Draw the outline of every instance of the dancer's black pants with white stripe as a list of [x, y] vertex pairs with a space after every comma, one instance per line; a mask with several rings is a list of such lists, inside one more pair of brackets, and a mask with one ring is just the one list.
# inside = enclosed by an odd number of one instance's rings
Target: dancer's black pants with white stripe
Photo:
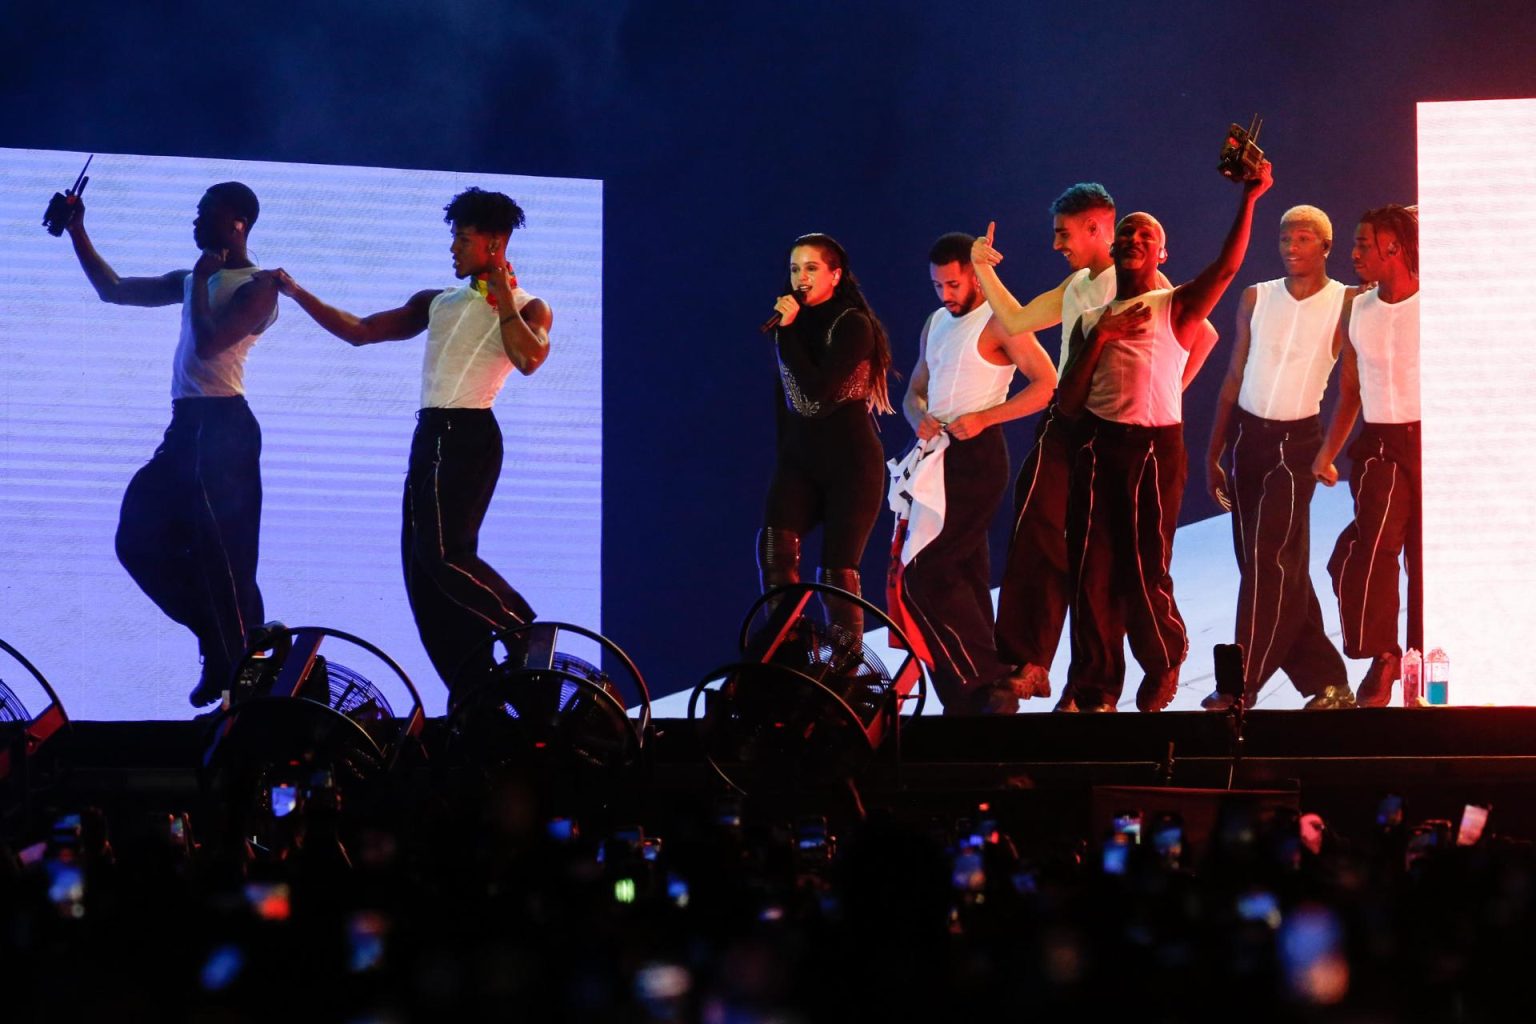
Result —
[[1032, 664], [1049, 669], [1057, 651], [1071, 596], [1066, 536], [1067, 505], [1076, 425], [1059, 413], [1053, 402], [1037, 422], [1036, 439], [1017, 476], [1014, 491], [1014, 525], [1010, 538], [1006, 566], [999, 591], [995, 637], [999, 657], [1014, 665]]
[[1351, 658], [1368, 658], [1384, 653], [1401, 653], [1398, 637], [1399, 599], [1399, 555], [1404, 555], [1409, 581], [1408, 645], [1422, 649], [1422, 593], [1420, 588], [1421, 442], [1420, 423], [1366, 424], [1348, 452], [1353, 463], [1349, 483], [1355, 502], [1355, 518], [1339, 536], [1328, 565], [1339, 605], [1344, 653]]
[[989, 526], [1008, 487], [1010, 465], [1006, 441], [1000, 427], [991, 427], [969, 440], [952, 440], [943, 452], [945, 511], [942, 531], [911, 560], [902, 574], [905, 602], [934, 659], [931, 679], [947, 713], [967, 712], [978, 689], [1000, 679], [1009, 669], [998, 660], [994, 644], [994, 626], [990, 589]]
[[1236, 408], [1231, 427], [1231, 524], [1240, 576], [1235, 637], [1245, 650], [1247, 692], [1254, 696], [1277, 670], [1283, 670], [1301, 694], [1312, 697], [1325, 687], [1348, 685], [1344, 660], [1326, 634], [1319, 599], [1310, 578], [1310, 506], [1316, 484], [1311, 467], [1322, 440], [1318, 416], [1294, 421], [1271, 421]]
[[211, 679], [225, 678], [244, 655], [247, 631], [263, 621], [263, 599], [256, 581], [262, 496], [260, 470], [261, 430], [243, 396], [176, 399], [171, 422], [152, 458], [133, 477], [123, 497], [116, 537], [117, 556], [134, 581], [169, 618], [188, 627], [196, 636]]
[[462, 672], [467, 681], [490, 667], [492, 656], [489, 640], [495, 632], [534, 620], [534, 612], [525, 599], [478, 554], [479, 532], [500, 475], [503, 455], [502, 434], [491, 410], [428, 408], [420, 410], [412, 443], [403, 504], [402, 556], [407, 594], [424, 648], [442, 680], [452, 688]]
[[1129, 638], [1132, 651], [1145, 672], [1154, 673], [1182, 663], [1189, 649], [1186, 631], [1174, 598], [1169, 563], [1187, 472], [1182, 424], [1146, 427], [1109, 422], [1084, 413], [1080, 446], [1074, 459], [1068, 509], [1067, 540], [1073, 587], [1071, 639], [1072, 657], [1068, 683], [1080, 707], [1118, 700], [1124, 673], [1124, 641]]

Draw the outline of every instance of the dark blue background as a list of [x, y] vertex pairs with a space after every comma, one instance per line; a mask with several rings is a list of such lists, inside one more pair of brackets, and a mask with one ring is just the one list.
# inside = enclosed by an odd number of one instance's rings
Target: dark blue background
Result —
[[[772, 358], [755, 330], [780, 286], [786, 243], [802, 231], [825, 230], [843, 241], [907, 373], [923, 317], [936, 305], [927, 282], [926, 247], [937, 234], [998, 220], [1003, 278], [1023, 299], [1058, 282], [1067, 269], [1050, 248], [1048, 202], [1072, 181], [1102, 180], [1125, 209], [1151, 209], [1169, 230], [1169, 277], [1184, 281], [1216, 253], [1237, 193], [1212, 168], [1226, 123], [1261, 111], [1278, 184], [1263, 202], [1243, 283], [1280, 275], [1273, 226], [1287, 205], [1311, 201], [1332, 213], [1343, 251], [1361, 209], [1415, 197], [1415, 102], [1536, 95], [1536, 24], [1530, 3], [1474, 0], [1150, 4], [1117, 0], [1088, 4], [614, 2], [409, 4], [352, 0], [217, 6], [180, 0], [146, 10], [92, 0], [71, 4], [8, 4], [0, 13], [0, 146], [457, 169], [605, 179], [605, 631], [633, 654], [658, 693], [685, 687], [728, 653], [738, 618], [757, 590], [752, 548], [772, 449]], [[1235, 288], [1214, 317], [1225, 338], [1186, 400], [1193, 465], [1184, 521], [1212, 515], [1200, 467], [1210, 411], [1226, 361]], [[863, 566], [868, 590], [881, 590], [889, 525], [881, 520]], [[906, 423], [894, 416], [883, 423], [888, 452], [908, 442]], [[1017, 463], [1031, 425], [1009, 430]], [[1332, 273], [1348, 280], [1347, 251], [1337, 252]]]

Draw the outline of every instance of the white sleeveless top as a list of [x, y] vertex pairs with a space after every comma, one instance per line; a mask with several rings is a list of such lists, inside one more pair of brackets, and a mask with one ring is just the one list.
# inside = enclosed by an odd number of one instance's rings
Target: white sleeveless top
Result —
[[1107, 304], [1113, 300], [1117, 286], [1115, 267], [1109, 266], [1096, 277], [1090, 277], [1090, 268], [1083, 268], [1075, 272], [1068, 280], [1062, 296], [1062, 340], [1057, 369], [1058, 375], [1065, 369], [1073, 328], [1084, 312]]
[[[513, 367], [501, 341], [500, 314], [471, 283], [443, 291], [432, 300], [429, 309], [428, 337], [424, 353], [421, 400], [421, 408], [490, 408]], [[533, 297], [521, 288], [513, 288], [515, 310], [520, 312]]]
[[[243, 374], [246, 357], [258, 338], [278, 317], [275, 304], [271, 314], [255, 331], [210, 358], [204, 359], [197, 354], [192, 322], [192, 291], [195, 276], [189, 272], [184, 281], [181, 332], [174, 358], [171, 394], [173, 399], [196, 397], [227, 397], [243, 395]], [[223, 310], [242, 286], [249, 282], [259, 268], [253, 266], [245, 268], [222, 269], [211, 275], [207, 282], [210, 309], [215, 316]]]
[[1237, 405], [1254, 416], [1276, 421], [1298, 420], [1317, 415], [1335, 358], [1331, 347], [1347, 287], [1330, 278], [1320, 291], [1300, 301], [1292, 297], [1283, 278], [1255, 284], [1256, 300], [1250, 322], [1250, 341]]
[[1106, 345], [1096, 366], [1085, 408], [1095, 416], [1115, 422], [1144, 426], [1164, 426], [1182, 422], [1182, 375], [1189, 355], [1173, 333], [1170, 314], [1173, 289], [1159, 289], [1087, 311], [1081, 316], [1085, 336], [1108, 310], [1118, 312], [1139, 302], [1148, 306], [1152, 314], [1143, 337], [1116, 340]]
[[1363, 416], [1368, 423], [1416, 423], [1420, 418], [1419, 335], [1419, 292], [1396, 303], [1384, 303], [1375, 289], [1358, 295], [1353, 302], [1348, 334], [1357, 356]]
[[975, 309], [957, 318], [941, 307], [929, 317], [925, 354], [929, 377], [927, 396], [929, 414], [946, 423], [961, 415], [993, 407], [1006, 399], [1015, 368], [1012, 364], [1000, 366], [989, 362], [979, 352], [978, 341], [992, 314], [991, 306], [984, 301]]

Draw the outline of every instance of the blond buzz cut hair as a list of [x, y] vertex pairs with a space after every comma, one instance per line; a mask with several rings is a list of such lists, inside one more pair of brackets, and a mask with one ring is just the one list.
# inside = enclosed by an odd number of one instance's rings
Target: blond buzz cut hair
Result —
[[1282, 228], [1287, 224], [1296, 223], [1311, 227], [1330, 248], [1333, 240], [1333, 227], [1330, 219], [1324, 211], [1312, 205], [1298, 205], [1287, 210], [1282, 216], [1280, 223]]

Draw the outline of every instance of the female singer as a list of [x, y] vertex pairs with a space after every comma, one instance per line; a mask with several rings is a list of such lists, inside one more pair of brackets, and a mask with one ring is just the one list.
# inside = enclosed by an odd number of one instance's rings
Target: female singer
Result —
[[[796, 238], [789, 253], [789, 290], [773, 304], [779, 319], [775, 335], [782, 399], [778, 404], [776, 467], [766, 500], [764, 524], [758, 535], [758, 559], [763, 589], [798, 581], [801, 540], [815, 525], [822, 525], [820, 581], [860, 595], [860, 559], [882, 506], [886, 481], [883, 452], [871, 414], [892, 412], [886, 380], [892, 357], [886, 332], [864, 298], [842, 246], [828, 235], [813, 233]], [[861, 650], [863, 611], [847, 602], [833, 601], [827, 610], [834, 628], [847, 631], [854, 650]]]

